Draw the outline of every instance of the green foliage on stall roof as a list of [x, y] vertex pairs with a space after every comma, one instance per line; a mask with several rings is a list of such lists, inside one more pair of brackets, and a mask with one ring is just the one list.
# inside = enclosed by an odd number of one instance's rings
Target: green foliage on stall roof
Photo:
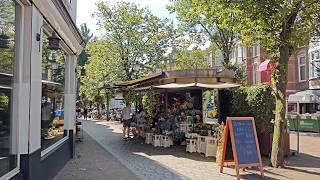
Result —
[[246, 84], [247, 77], [246, 64], [242, 63], [243, 64], [239, 64], [237, 63], [233, 64], [229, 63], [231, 64], [224, 64], [224, 66], [226, 69], [231, 70], [235, 73], [235, 77], [239, 79], [239, 80], [242, 85]]
[[272, 121], [274, 120], [275, 100], [274, 96], [272, 94], [272, 89], [270, 85], [264, 84], [259, 84], [255, 86], [243, 86], [237, 89], [232, 90], [232, 95], [231, 108], [231, 112], [230, 110], [232, 116], [254, 116], [256, 124], [258, 132], [262, 132], [273, 133], [273, 125]]

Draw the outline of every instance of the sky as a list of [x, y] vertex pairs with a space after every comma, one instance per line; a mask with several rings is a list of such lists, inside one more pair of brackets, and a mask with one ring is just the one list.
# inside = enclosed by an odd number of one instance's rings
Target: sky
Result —
[[[99, 27], [96, 25], [97, 21], [93, 18], [91, 17], [93, 13], [97, 9], [95, 3], [103, 1], [101, 0], [78, 0], [77, 3], [77, 24], [78, 26], [83, 23], [86, 23], [88, 27], [94, 34], [98, 36], [102, 34], [101, 30], [98, 30]], [[141, 6], [139, 7], [148, 7], [152, 14], [157, 16], [161, 18], [167, 18], [171, 19], [175, 22], [178, 22], [177, 21], [174, 14], [170, 14], [166, 8], [166, 5], [170, 4], [170, 0], [123, 0], [123, 1], [136, 3], [137, 4]], [[112, 5], [113, 5], [120, 1], [122, 0], [106, 0]]]

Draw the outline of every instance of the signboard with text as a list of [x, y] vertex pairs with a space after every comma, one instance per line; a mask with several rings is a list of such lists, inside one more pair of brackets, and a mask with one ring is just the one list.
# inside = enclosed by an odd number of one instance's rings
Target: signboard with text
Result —
[[254, 119], [253, 117], [228, 117], [226, 123], [226, 127], [224, 133], [224, 143], [220, 171], [222, 174], [225, 161], [226, 162], [233, 162], [235, 166], [237, 175], [237, 179], [240, 179], [239, 168], [244, 168], [256, 166], [260, 167], [261, 174], [263, 177], [263, 170], [258, 140], [256, 130]]

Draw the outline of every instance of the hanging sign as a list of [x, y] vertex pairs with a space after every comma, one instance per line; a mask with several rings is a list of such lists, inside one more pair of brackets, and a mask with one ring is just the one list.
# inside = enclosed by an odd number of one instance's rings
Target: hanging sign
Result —
[[237, 175], [237, 179], [240, 179], [239, 168], [243, 168], [252, 167], [256, 166], [260, 168], [261, 175], [264, 176], [259, 146], [256, 130], [254, 119], [253, 117], [228, 117], [226, 123], [224, 134], [224, 143], [223, 148], [222, 159], [220, 168], [220, 172], [222, 173], [225, 162], [230, 162], [234, 163]]

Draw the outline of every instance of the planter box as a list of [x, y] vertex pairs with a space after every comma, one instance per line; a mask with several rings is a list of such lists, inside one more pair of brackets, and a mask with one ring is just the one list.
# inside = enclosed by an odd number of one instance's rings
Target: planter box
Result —
[[[270, 157], [271, 152], [272, 150], [272, 146], [273, 134], [267, 133], [262, 133], [258, 132], [258, 137], [259, 141], [260, 151], [262, 156], [266, 156]], [[288, 133], [287, 132], [283, 138], [284, 142], [283, 150], [284, 156], [289, 156], [290, 154], [290, 137]]]

